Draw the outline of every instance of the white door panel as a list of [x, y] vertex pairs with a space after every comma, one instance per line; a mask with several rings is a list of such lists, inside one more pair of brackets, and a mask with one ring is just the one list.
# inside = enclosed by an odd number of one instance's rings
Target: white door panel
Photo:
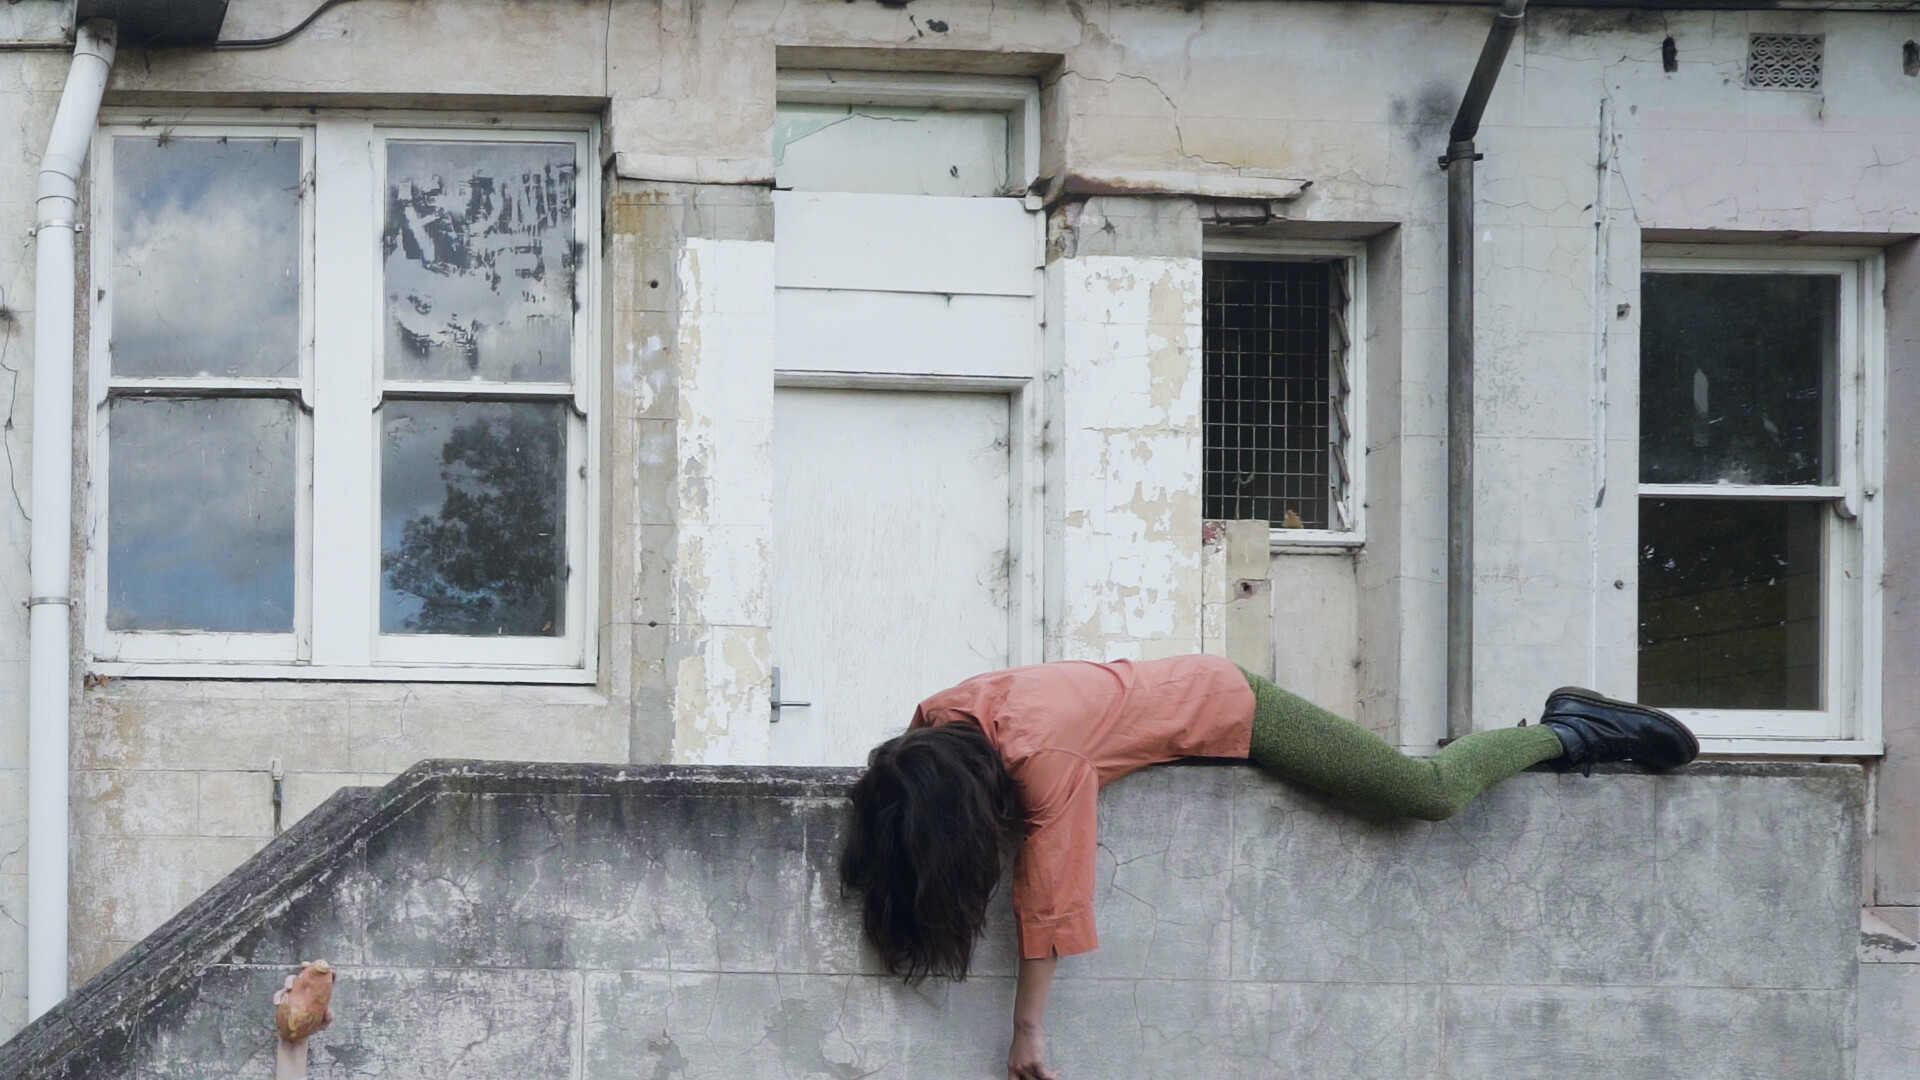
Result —
[[1033, 296], [1041, 253], [1035, 216], [1016, 198], [957, 198], [884, 194], [776, 191], [773, 196], [776, 216], [776, 284], [782, 288], [830, 289]]
[[1008, 397], [996, 394], [780, 388], [776, 392], [773, 453], [775, 466], [773, 647], [784, 699], [811, 702], [810, 706], [779, 708], [772, 732], [773, 761], [786, 764], [860, 764], [875, 743], [904, 729], [917, 702], [934, 691], [1009, 662], [1010, 502]]
[[777, 354], [782, 366], [803, 366], [811, 370], [1031, 377], [1038, 369], [1039, 334], [1032, 297], [1018, 297], [780, 289], [777, 293]]

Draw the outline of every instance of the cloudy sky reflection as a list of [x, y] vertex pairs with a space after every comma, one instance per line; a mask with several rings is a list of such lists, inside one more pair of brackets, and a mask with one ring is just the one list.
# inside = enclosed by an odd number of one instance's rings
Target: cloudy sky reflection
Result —
[[234, 632], [291, 632], [294, 618], [295, 513], [295, 417], [292, 402], [257, 398], [201, 399], [121, 399], [113, 401], [109, 414], [110, 453], [107, 623], [113, 631], [194, 630]]
[[[300, 371], [302, 150], [295, 138], [118, 136], [113, 143], [112, 366], [116, 377], [295, 377]], [[291, 632], [294, 624], [296, 512], [296, 413], [289, 400], [206, 397], [183, 399], [115, 398], [109, 408], [107, 625], [115, 631]]]
[[291, 376], [299, 373], [301, 144], [294, 139], [250, 139], [118, 137], [114, 140], [113, 365], [115, 374], [139, 376]]

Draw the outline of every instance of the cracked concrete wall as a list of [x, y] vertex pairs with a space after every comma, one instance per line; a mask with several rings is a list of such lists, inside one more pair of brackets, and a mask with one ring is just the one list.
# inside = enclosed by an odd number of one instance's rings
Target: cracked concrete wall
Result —
[[[764, 735], [740, 719], [765, 713], [764, 449], [755, 430], [769, 396], [771, 281], [750, 183], [770, 178], [775, 76], [783, 55], [814, 65], [1038, 74], [1045, 106], [1042, 168], [1298, 177], [1314, 184], [1287, 208], [1295, 234], [1370, 237], [1369, 545], [1356, 558], [1352, 624], [1323, 629], [1329, 657], [1358, 656], [1357, 677], [1312, 662], [1300, 679], [1332, 678], [1365, 722], [1410, 747], [1431, 747], [1444, 731], [1444, 203], [1434, 159], [1487, 24], [1484, 7], [1249, 2], [1042, 5], [1001, 0], [918, 0], [908, 9], [828, 0], [550, 0], [362, 0], [329, 13], [292, 44], [269, 52], [125, 51], [109, 100], [190, 105], [326, 104], [598, 112], [609, 162], [605, 287], [602, 685], [586, 689], [117, 682], [76, 691], [76, 881], [113, 916], [76, 910], [76, 973], [84, 974], [165, 913], [117, 856], [147, 838], [176, 853], [179, 894], [249, 851], [272, 827], [259, 792], [269, 757], [287, 762], [290, 804], [433, 753], [603, 760], [753, 760]], [[1483, 128], [1481, 173], [1479, 723], [1500, 726], [1535, 712], [1542, 688], [1563, 680], [1633, 691], [1638, 274], [1640, 240], [1732, 229], [1748, 236], [1863, 241], [1920, 231], [1920, 84], [1900, 71], [1899, 44], [1920, 35], [1920, 17], [1903, 13], [1542, 11], [1513, 48]], [[1198, 228], [1184, 199], [1158, 224], [1126, 224], [1146, 203], [1114, 199], [1073, 212], [1115, 225], [1077, 233], [1049, 262], [1048, 650], [1051, 656], [1156, 655], [1199, 647]], [[21, 1017], [25, 616], [9, 602], [0, 628], [0, 1032]], [[34, 166], [67, 62], [60, 54], [1, 52], [0, 235], [26, 237]], [[0, 245], [0, 364], [0, 397], [14, 423], [0, 432], [16, 488], [24, 477], [32, 315], [30, 243]], [[1827, 35], [1827, 87], [1812, 95], [1746, 91], [1736, 76], [1749, 31], [1817, 31]], [[0, 494], [0, 584], [14, 602], [25, 594], [25, 506]], [[308, 0], [233, 0], [229, 34], [270, 34], [306, 15]], [[57, 38], [64, 3], [0, 4], [0, 38]], [[1909, 849], [1889, 832], [1882, 880], [1913, 873]], [[1906, 799], [1904, 772], [1882, 773], [1881, 797]], [[1660, 63], [1665, 36], [1678, 46], [1674, 73]], [[1893, 392], [1911, 394], [1912, 371], [1898, 367]]]
[[[1673, 776], [1522, 774], [1445, 824], [1368, 822], [1250, 768], [1189, 765], [1148, 769], [1104, 791], [1096, 899], [1103, 949], [1062, 961], [1049, 1012], [1051, 1061], [1068, 1075], [1110, 1077], [1663, 1080], [1683, 1061], [1689, 1077], [1841, 1080], [1852, 1075], [1856, 907], [1849, 871], [1859, 858], [1862, 782], [1854, 766], [1714, 766]], [[833, 877], [843, 812], [836, 770], [731, 771], [641, 782], [579, 780], [440, 794], [346, 853], [319, 884], [236, 942], [213, 969], [98, 1049], [87, 1075], [147, 1080], [264, 1075], [272, 1055], [269, 996], [293, 963], [322, 954], [340, 969], [333, 1026], [312, 1041], [315, 1076], [613, 1077], [985, 1078], [1003, 1076], [1015, 966], [1009, 911], [1000, 895], [971, 980], [907, 988], [880, 975]]]
[[1859, 994], [1860, 1041], [1855, 1080], [1904, 1080], [1920, 1074], [1920, 1030], [1916, 1030], [1913, 1018], [1920, 1013], [1920, 963], [1864, 963], [1860, 965]]
[[602, 689], [582, 687], [125, 680], [91, 690], [73, 720], [73, 770], [71, 961], [76, 984], [105, 965], [272, 838], [274, 823], [269, 762], [278, 757], [285, 771], [282, 822], [295, 822], [339, 787], [383, 782], [418, 760], [451, 752], [478, 758], [542, 761], [624, 761], [627, 753], [627, 718]]

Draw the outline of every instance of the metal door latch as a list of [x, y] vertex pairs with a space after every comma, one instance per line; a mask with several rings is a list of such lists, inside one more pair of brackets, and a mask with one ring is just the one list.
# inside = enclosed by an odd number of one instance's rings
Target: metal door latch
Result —
[[781, 701], [781, 679], [780, 668], [776, 666], [772, 670], [771, 707], [771, 722], [776, 723], [780, 721], [780, 710], [784, 707], [810, 707], [812, 702], [804, 701]]

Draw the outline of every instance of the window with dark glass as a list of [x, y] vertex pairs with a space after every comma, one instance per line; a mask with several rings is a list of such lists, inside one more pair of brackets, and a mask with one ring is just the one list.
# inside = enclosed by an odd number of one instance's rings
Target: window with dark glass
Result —
[[1825, 709], [1826, 576], [1831, 518], [1837, 511], [1834, 387], [1840, 278], [1818, 273], [1654, 272], [1643, 276], [1640, 398], [1639, 629], [1639, 698], [1649, 704], [1671, 707], [1766, 710]]

